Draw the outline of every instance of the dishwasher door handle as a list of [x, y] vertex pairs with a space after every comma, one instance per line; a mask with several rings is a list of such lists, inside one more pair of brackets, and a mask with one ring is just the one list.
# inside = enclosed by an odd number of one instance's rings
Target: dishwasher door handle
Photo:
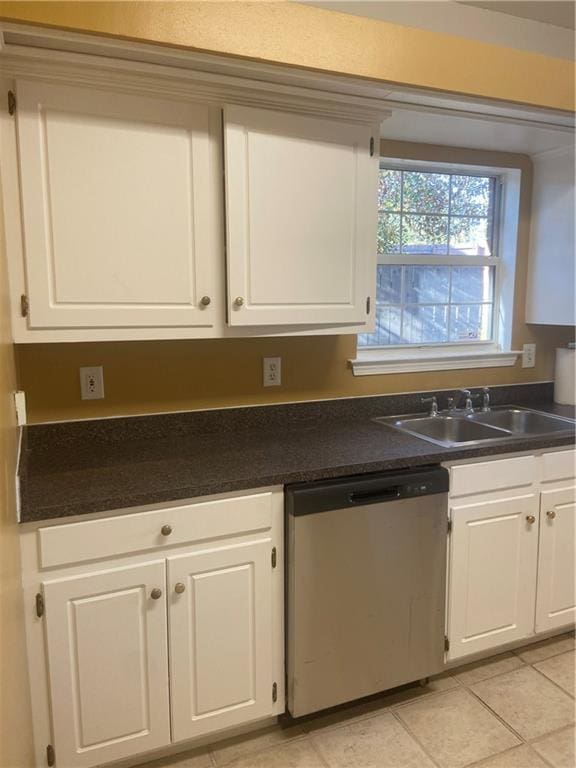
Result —
[[367, 491], [357, 491], [359, 492], [351, 491], [348, 495], [348, 499], [351, 504], [369, 504], [390, 501], [400, 498], [401, 494], [402, 486], [397, 485], [382, 489]]

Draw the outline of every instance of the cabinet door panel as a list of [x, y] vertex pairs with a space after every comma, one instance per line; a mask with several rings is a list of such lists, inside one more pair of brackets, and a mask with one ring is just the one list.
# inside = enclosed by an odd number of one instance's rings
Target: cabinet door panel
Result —
[[[168, 563], [169, 584], [171, 592], [170, 629], [172, 720], [174, 741], [179, 741], [272, 714], [272, 587], [270, 558], [271, 542], [267, 539], [240, 545], [234, 544], [169, 558]], [[183, 584], [186, 590], [179, 594], [174, 590], [177, 583]]]
[[574, 623], [576, 616], [575, 572], [576, 500], [576, 488], [545, 491], [541, 494], [540, 539], [536, 620], [536, 631], [541, 632]]
[[134, 567], [110, 570], [45, 583], [47, 652], [49, 665], [55, 748], [59, 765], [69, 768], [92, 766], [129, 756], [170, 743], [168, 685], [166, 602], [164, 598], [153, 600], [150, 596], [151, 589], [165, 587], [165, 563], [158, 561]]
[[18, 130], [30, 327], [209, 326], [213, 324], [213, 306], [205, 307], [199, 302], [203, 294], [213, 295], [215, 255], [209, 229], [210, 177], [208, 110], [206, 106], [65, 86], [18, 82]]
[[[505, 499], [482, 502], [470, 505], [451, 506], [452, 530], [450, 545], [449, 606], [448, 635], [450, 641], [449, 660], [504, 644], [528, 636], [533, 633], [538, 543], [538, 505], [536, 496], [532, 494]], [[527, 520], [528, 516], [534, 516], [534, 524]]]
[[[371, 132], [370, 128], [314, 118], [235, 106], [225, 108], [225, 146], [229, 324], [234, 325], [367, 323], [367, 298], [373, 295], [375, 280], [377, 186], [377, 160], [369, 155]], [[244, 299], [241, 307], [234, 304], [236, 297]]]

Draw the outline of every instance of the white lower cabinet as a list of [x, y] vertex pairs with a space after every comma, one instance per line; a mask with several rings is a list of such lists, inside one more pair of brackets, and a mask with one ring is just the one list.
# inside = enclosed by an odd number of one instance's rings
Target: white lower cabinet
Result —
[[[26, 620], [38, 766], [46, 763], [46, 749], [54, 750], [57, 768], [91, 768], [284, 712], [283, 605], [283, 493], [276, 490], [233, 496], [222, 496], [158, 510], [48, 526], [36, 526], [22, 535], [25, 592], [38, 610]], [[82, 533], [91, 539], [91, 559], [46, 569], [41, 563], [63, 554], [71, 536], [82, 539]], [[121, 532], [129, 524], [136, 542], [148, 542], [148, 551], [126, 549], [126, 555], [107, 559], [111, 526]], [[222, 515], [228, 519], [229, 536], [222, 536]]]
[[570, 626], [576, 620], [576, 600], [574, 583], [576, 494], [574, 479], [576, 452], [569, 450], [458, 465], [451, 467], [451, 486], [449, 508], [451, 532], [449, 539], [447, 610], [447, 662], [496, 648], [537, 634]]
[[533, 630], [536, 587], [536, 569], [538, 554], [538, 499], [533, 493], [501, 500], [497, 499], [468, 505], [451, 506], [452, 542], [450, 569], [450, 628], [449, 635], [451, 660], [526, 637]]
[[46, 646], [50, 683], [54, 740], [57, 746], [58, 764], [67, 768], [95, 765], [159, 747], [170, 742], [166, 600], [153, 598], [152, 589], [158, 589], [163, 597], [165, 578], [165, 561], [155, 560], [145, 564], [124, 568], [107, 568], [85, 575], [45, 582], [43, 587], [46, 610]]
[[563, 626], [576, 620], [575, 568], [576, 512], [576, 487], [542, 491], [541, 495], [540, 516], [540, 543], [538, 573], [538, 587], [536, 609], [536, 631], [541, 632]]
[[273, 679], [272, 648], [272, 607], [271, 552], [270, 539], [239, 545], [232, 544], [191, 554], [185, 554], [169, 558], [168, 569], [170, 596], [170, 643], [173, 740], [180, 741], [263, 717], [271, 713], [273, 701]]

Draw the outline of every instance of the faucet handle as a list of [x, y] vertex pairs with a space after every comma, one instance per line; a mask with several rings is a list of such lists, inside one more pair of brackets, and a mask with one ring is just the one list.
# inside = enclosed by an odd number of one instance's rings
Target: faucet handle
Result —
[[438, 416], [438, 408], [437, 395], [432, 396], [427, 398], [420, 398], [423, 404], [431, 403], [430, 416]]

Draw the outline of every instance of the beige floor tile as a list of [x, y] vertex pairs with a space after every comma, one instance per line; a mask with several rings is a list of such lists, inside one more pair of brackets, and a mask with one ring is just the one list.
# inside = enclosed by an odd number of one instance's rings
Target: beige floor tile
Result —
[[458, 768], [504, 751], [520, 743], [519, 739], [508, 729], [473, 696], [463, 688], [426, 698], [399, 708], [395, 711], [426, 750], [443, 768]]
[[533, 664], [553, 656], [575, 649], [576, 645], [576, 639], [572, 633], [568, 633], [544, 640], [517, 650], [515, 652], [520, 658], [528, 664]]
[[476, 684], [470, 688], [496, 713], [525, 739], [530, 740], [574, 722], [574, 701], [565, 693], [533, 669], [527, 666]]
[[238, 737], [219, 742], [212, 747], [212, 751], [215, 762], [218, 767], [226, 765], [237, 759], [273, 746], [279, 746], [293, 739], [303, 735], [304, 731], [302, 727], [298, 725], [285, 727], [277, 726], [269, 727]]
[[391, 713], [385, 713], [347, 726], [315, 733], [310, 737], [330, 768], [433, 768], [434, 764], [418, 744], [407, 732]]
[[286, 744], [279, 746], [270, 747], [262, 751], [240, 757], [229, 764], [230, 768], [325, 768], [325, 764], [306, 736]]
[[511, 671], [524, 665], [524, 662], [517, 656], [511, 653], [506, 653], [469, 664], [452, 670], [452, 675], [461, 683], [465, 685], [471, 685], [499, 674]]
[[573, 696], [575, 695], [576, 655], [576, 651], [571, 651], [548, 659], [533, 666], [566, 691]]
[[159, 760], [147, 763], [137, 768], [210, 768], [214, 765], [208, 748], [201, 748], [184, 752]]
[[539, 753], [552, 765], [556, 768], [573, 768], [576, 764], [575, 743], [576, 735], [574, 727], [570, 727], [559, 732], [547, 736], [533, 743], [533, 748]]
[[524, 744], [488, 759], [474, 764], [473, 768], [548, 768], [547, 763], [528, 745]]

